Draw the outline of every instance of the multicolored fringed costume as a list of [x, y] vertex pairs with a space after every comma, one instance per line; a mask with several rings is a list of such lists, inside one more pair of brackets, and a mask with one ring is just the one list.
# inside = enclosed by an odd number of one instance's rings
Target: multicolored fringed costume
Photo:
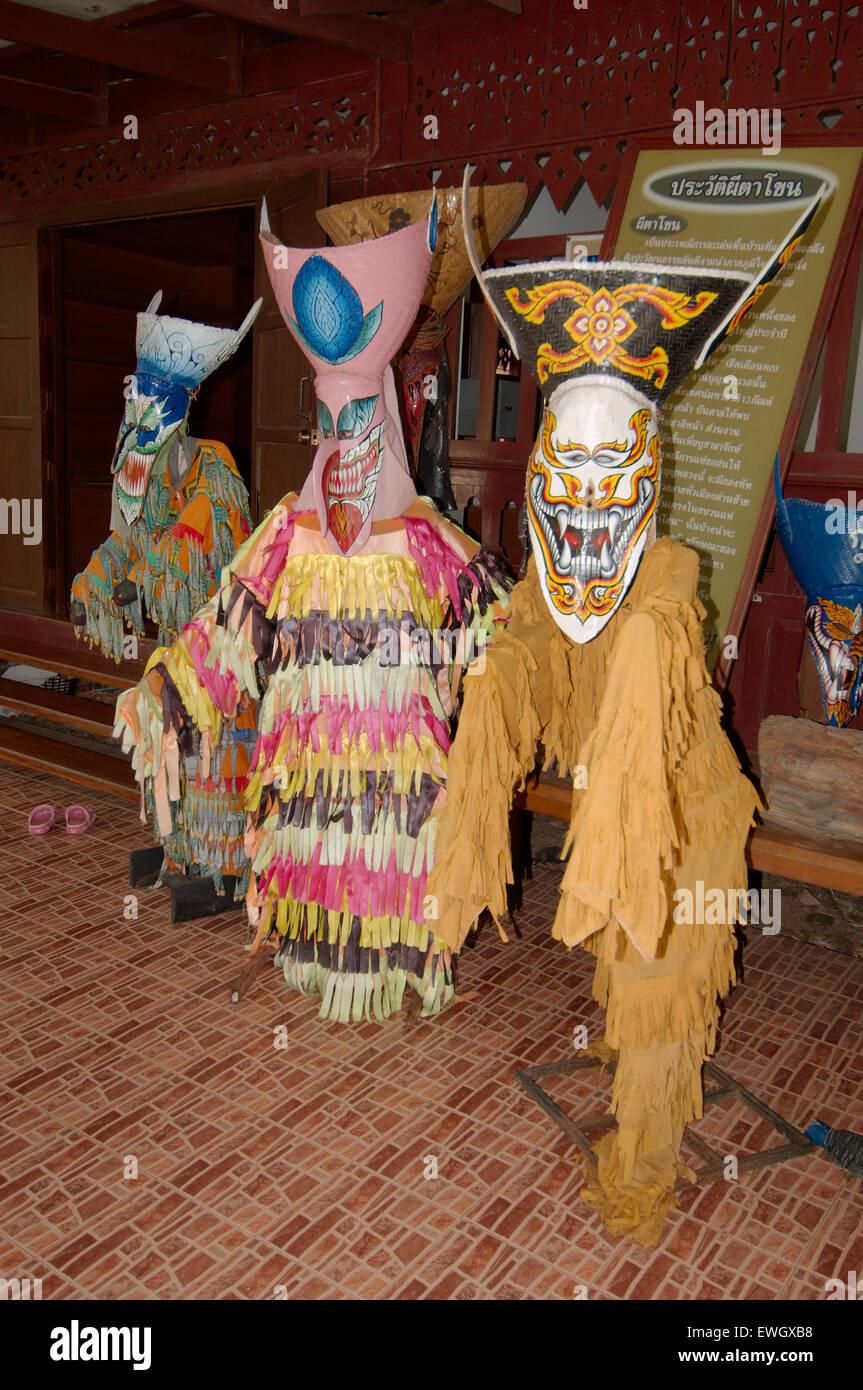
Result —
[[464, 674], [506, 613], [509, 584], [494, 560], [417, 496], [408, 472], [390, 360], [412, 321], [425, 284], [434, 243], [434, 218], [362, 245], [318, 251], [284, 248], [264, 218], [261, 238], [276, 297], [286, 321], [317, 370], [318, 424], [322, 440], [303, 494], [286, 496], [234, 557], [220, 591], [191, 622], [171, 649], [157, 654], [142, 685], [119, 700], [117, 729], [131, 748], [139, 780], [151, 781], [160, 815], [180, 798], [179, 759], [200, 740], [200, 757], [245, 700], [259, 701], [258, 735], [246, 797], [246, 852], [253, 868], [247, 899], [257, 949], [268, 939], [279, 940], [278, 959], [288, 981], [303, 994], [320, 994], [322, 1016], [343, 1022], [385, 1017], [400, 1007], [407, 986], [419, 993], [424, 1015], [436, 1014], [453, 997], [452, 955], [427, 921], [426, 880], [436, 850], [433, 811], [445, 797], [447, 757]]
[[[160, 473], [153, 470], [140, 513], [131, 526], [114, 531], [93, 554], [85, 570], [75, 578], [71, 593], [86, 607], [86, 624], [75, 629], [117, 662], [121, 661], [125, 629], [142, 638], [144, 609], [159, 626], [159, 642], [168, 643], [213, 592], [222, 569], [251, 530], [247, 491], [229, 449], [219, 441], [186, 439], [182, 446], [192, 462], [179, 485], [175, 487], [167, 461]], [[131, 582], [137, 592], [128, 604], [120, 607], [113, 594], [123, 579]]]
[[450, 954], [425, 921], [426, 878], [434, 856], [434, 809], [445, 795], [447, 755], [465, 665], [479, 655], [502, 614], [508, 585], [494, 560], [419, 499], [397, 520], [376, 524], [361, 555], [349, 559], [332, 553], [321, 535], [315, 512], [294, 510], [296, 498], [287, 497], [235, 557], [225, 584], [169, 651], [158, 653], [145, 682], [152, 697], [146, 725], [147, 695], [141, 687], [119, 703], [138, 776], [154, 777], [157, 807], [177, 794], [179, 760], [194, 725], [204, 743], [246, 698], [261, 699], [257, 746], [247, 793], [246, 849], [253, 871], [248, 901], [258, 943], [278, 932], [285, 978], [304, 994], [320, 993], [322, 1016], [343, 1021], [385, 1017], [400, 1007], [406, 984], [421, 994], [423, 1014], [436, 1013], [454, 993]]
[[[485, 673], [469, 686], [451, 758], [448, 795], [439, 815], [436, 864], [427, 887], [441, 912], [435, 929], [456, 951], [482, 908], [504, 913], [506, 884], [512, 880], [507, 821], [512, 794], [533, 768], [538, 742], [563, 770], [576, 770], [566, 868], [552, 935], [570, 947], [581, 943], [597, 957], [593, 994], [606, 1011], [605, 1039], [593, 1051], [616, 1062], [611, 1108], [618, 1126], [595, 1145], [583, 1194], [611, 1229], [644, 1244], [656, 1242], [681, 1172], [680, 1146], [686, 1124], [702, 1114], [701, 1067], [715, 1044], [719, 997], [733, 984], [734, 930], [747, 881], [744, 846], [758, 801], [720, 726], [721, 705], [705, 667], [697, 554], [669, 538], [652, 542], [661, 475], [657, 403], [672, 392], [734, 326], [787, 257], [783, 248], [753, 283], [722, 271], [559, 261], [477, 273], [484, 293], [515, 351], [530, 366], [544, 394], [544, 413], [528, 469], [527, 514], [534, 548], [527, 576], [514, 589], [510, 627], [489, 652]], [[811, 207], [790, 236], [799, 235], [815, 211]]]
[[[169, 643], [215, 590], [222, 570], [251, 529], [247, 491], [230, 452], [221, 442], [188, 438], [188, 410], [201, 383], [235, 351], [253, 323], [262, 302], [258, 300], [236, 332], [157, 314], [160, 292], [137, 318], [135, 374], [130, 378], [113, 463], [112, 532], [73, 584], [70, 615], [77, 632], [119, 663], [123, 653], [124, 629], [143, 637], [145, 610], [158, 625], [160, 643]], [[256, 725], [256, 711], [251, 706], [222, 724], [201, 750], [190, 735], [183, 738], [183, 761], [174, 767], [171, 800], [142, 776], [142, 820], [149, 810], [156, 812], [156, 832], [163, 851], [161, 872], [211, 880], [221, 894], [224, 874], [235, 878], [243, 890], [248, 881], [248, 864], [243, 851], [243, 802]], [[141, 717], [146, 725], [154, 716], [151, 692], [142, 702]]]
[[201, 383], [234, 352], [253, 323], [262, 301], [257, 301], [239, 330], [228, 330], [157, 314], [161, 292], [137, 318], [137, 363], [127, 388], [126, 405], [112, 464], [113, 484], [111, 533], [72, 584], [70, 614], [77, 633], [119, 663], [123, 655], [124, 629], [143, 637], [145, 609], [159, 628], [159, 642], [170, 642], [192, 615], [212, 595], [222, 569], [251, 529], [248, 494], [230, 451], [219, 441], [188, 438], [189, 407]]

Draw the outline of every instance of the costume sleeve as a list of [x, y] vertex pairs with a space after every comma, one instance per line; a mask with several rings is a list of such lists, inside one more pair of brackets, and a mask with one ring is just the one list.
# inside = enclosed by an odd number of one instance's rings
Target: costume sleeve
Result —
[[143, 623], [140, 602], [135, 602], [121, 609], [116, 603], [113, 596], [116, 585], [131, 573], [138, 557], [131, 537], [122, 538], [115, 530], [93, 553], [86, 569], [76, 576], [71, 589], [71, 596], [80, 600], [86, 608], [86, 625], [82, 628], [76, 628], [76, 635], [83, 635], [92, 644], [100, 646], [105, 653], [119, 663], [122, 657], [124, 626], [143, 636]]
[[194, 733], [201, 736], [200, 752], [205, 776], [213, 746], [220, 740], [223, 719], [235, 717], [248, 700], [259, 698], [256, 661], [270, 659], [275, 628], [267, 612], [277, 576], [281, 573], [293, 533], [292, 495], [275, 509], [236, 554], [219, 592], [198, 612], [171, 647], [161, 647], [153, 653], [141, 683], [118, 698], [114, 736], [122, 739], [124, 751], [132, 753], [132, 765], [141, 788], [143, 813], [146, 784], [151, 783], [160, 834], [170, 833], [170, 804], [180, 799], [180, 760], [194, 751]]
[[194, 463], [195, 475], [194, 490], [174, 525], [165, 531], [143, 557], [135, 575], [150, 614], [158, 624], [162, 638], [183, 628], [209, 598], [223, 568], [251, 531], [247, 492], [229, 451], [221, 444], [201, 442]]
[[535, 765], [538, 741], [550, 714], [551, 694], [548, 653], [548, 632], [534, 575], [513, 588], [510, 622], [496, 631], [492, 645], [480, 655], [467, 674], [457, 732], [449, 755], [446, 794], [437, 813], [436, 860], [426, 890], [436, 935], [457, 951], [480, 913], [487, 906], [497, 918], [506, 912], [506, 888], [513, 880], [510, 846], [509, 815], [513, 795]]

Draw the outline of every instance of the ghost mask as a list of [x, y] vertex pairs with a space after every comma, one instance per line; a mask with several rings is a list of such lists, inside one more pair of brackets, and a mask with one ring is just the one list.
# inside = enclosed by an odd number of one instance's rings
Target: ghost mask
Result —
[[756, 277], [719, 269], [617, 261], [582, 263], [563, 259], [501, 267], [484, 272], [478, 262], [469, 219], [464, 217], [469, 183], [469, 168], [463, 181], [463, 228], [468, 255], [486, 300], [514, 354], [525, 362], [543, 394], [544, 409], [527, 476], [527, 516], [543, 594], [554, 621], [577, 644], [594, 639], [623, 601], [648, 540], [660, 490], [660, 454], [657, 410], [732, 332], [788, 260], [828, 189], [825, 183]]
[[178, 487], [190, 466], [181, 446], [188, 429], [188, 411], [201, 383], [235, 352], [252, 325], [263, 301], [258, 298], [238, 330], [224, 329], [187, 320], [156, 314], [162, 297], [159, 290], [143, 313], [137, 314], [136, 371], [129, 379], [124, 416], [118, 434], [111, 470], [114, 477], [114, 507], [120, 516], [111, 518], [116, 530], [120, 518], [127, 528], [140, 516], [151, 479], [161, 475], [170, 458], [173, 486]]
[[859, 600], [854, 607], [819, 598], [808, 606], [806, 614], [806, 630], [809, 647], [813, 655], [821, 684], [825, 716], [829, 724], [840, 728], [850, 723], [859, 709], [863, 692], [863, 606]]
[[387, 428], [387, 409], [380, 381], [370, 378], [350, 378], [341, 383], [325, 377], [316, 383], [318, 431], [321, 439], [320, 452], [324, 462], [319, 475], [321, 507], [326, 517], [326, 529], [344, 555], [367, 533], [377, 492]]
[[565, 382], [551, 396], [529, 464], [527, 483], [527, 513], [532, 545], [540, 566], [544, 595], [557, 624], [576, 644], [592, 640], [620, 605], [638, 567], [658, 501], [660, 484], [660, 455], [656, 410], [627, 384], [594, 377]]
[[[116, 500], [120, 513], [128, 526], [140, 515], [151, 476], [160, 474], [173, 443], [182, 439], [188, 432], [188, 416], [192, 395], [184, 386], [173, 386], [143, 374], [130, 377], [123, 421], [119, 431], [112, 464], [112, 473], [115, 478]], [[187, 469], [181, 462], [176, 483]]]
[[835, 503], [819, 503], [807, 499], [783, 497], [778, 454], [774, 465], [774, 480], [777, 502], [776, 527], [793, 574], [806, 595], [805, 632], [820, 680], [825, 718], [830, 725], [844, 728], [856, 715], [863, 698], [863, 525], [853, 508], [837, 519]]
[[361, 551], [375, 522], [400, 516], [417, 496], [410, 474], [390, 361], [412, 325], [426, 285], [436, 238], [436, 206], [432, 194], [429, 219], [369, 241], [319, 250], [285, 247], [271, 232], [265, 203], [261, 215], [260, 241], [275, 297], [285, 322], [315, 370], [319, 442], [310, 474], [298, 498], [298, 509], [316, 510], [321, 532], [334, 552], [346, 557]]

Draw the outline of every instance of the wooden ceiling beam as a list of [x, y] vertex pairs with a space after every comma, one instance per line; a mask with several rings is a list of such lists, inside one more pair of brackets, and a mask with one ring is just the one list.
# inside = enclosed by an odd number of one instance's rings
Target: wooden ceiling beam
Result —
[[190, 10], [207, 12], [239, 19], [248, 24], [274, 29], [282, 33], [313, 39], [391, 61], [409, 62], [412, 55], [411, 29], [399, 23], [362, 15], [355, 16], [347, 20], [334, 17], [300, 16], [296, 0], [283, 0], [292, 8], [277, 7], [273, 0], [184, 0]]
[[501, 11], [517, 16], [522, 14], [522, 0], [473, 0], [467, 15], [465, 0], [434, 0], [434, 2], [415, 12], [410, 25], [415, 30], [441, 24], [447, 24], [451, 21], [457, 22], [466, 18], [477, 18], [478, 14], [493, 22], [489, 9], [497, 10], [499, 19], [503, 18]]
[[371, 70], [373, 61], [366, 56], [346, 49], [336, 50], [308, 40], [298, 40], [244, 55], [243, 71], [244, 89], [249, 96], [268, 91], [283, 92], [309, 84]]
[[417, 11], [431, 4], [436, 0], [298, 0], [298, 13], [301, 18], [320, 16], [330, 16], [350, 14], [374, 14], [385, 8], [388, 13]]
[[84, 128], [107, 124], [105, 101], [100, 97], [6, 77], [0, 77], [0, 107], [70, 120]]
[[[215, 58], [147, 38], [139, 32], [133, 33], [26, 6], [11, 0], [0, 0], [0, 38], [42, 49], [64, 53], [120, 68], [179, 81], [223, 94], [230, 94], [231, 75], [229, 63], [223, 58]], [[238, 18], [244, 17], [239, 6]]]

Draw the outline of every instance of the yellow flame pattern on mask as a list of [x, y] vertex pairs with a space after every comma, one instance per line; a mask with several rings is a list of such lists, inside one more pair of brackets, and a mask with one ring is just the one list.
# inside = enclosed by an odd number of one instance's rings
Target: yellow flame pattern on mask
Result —
[[[565, 616], [575, 615], [583, 622], [593, 615], [604, 616], [614, 608], [622, 592], [626, 566], [633, 549], [653, 514], [652, 506], [645, 514], [626, 546], [615, 577], [609, 581], [597, 575], [584, 584], [558, 576], [542, 527], [535, 523], [533, 530], [542, 550], [548, 592], [556, 608]], [[613, 506], [633, 506], [638, 501], [640, 480], [645, 477], [656, 486], [660, 469], [659, 440], [655, 434], [647, 441], [652, 411], [644, 407], [632, 415], [628, 424], [636, 437], [626, 458], [620, 461], [624, 471], [636, 463], [647, 453], [649, 462], [631, 476], [631, 495], [627, 498], [617, 497], [617, 487], [626, 475], [625, 471], [615, 472], [601, 482], [602, 499], [595, 510], [606, 510]], [[583, 506], [581, 479], [565, 471], [551, 443], [558, 428], [554, 412], [546, 408], [541, 429], [530, 462], [528, 478], [538, 474], [543, 478], [542, 498], [546, 503], [568, 502], [572, 505]], [[550, 496], [552, 472], [565, 488], [566, 496]], [[620, 448], [619, 443], [597, 445], [594, 451]], [[528, 487], [528, 509], [532, 514], [533, 508]]]

